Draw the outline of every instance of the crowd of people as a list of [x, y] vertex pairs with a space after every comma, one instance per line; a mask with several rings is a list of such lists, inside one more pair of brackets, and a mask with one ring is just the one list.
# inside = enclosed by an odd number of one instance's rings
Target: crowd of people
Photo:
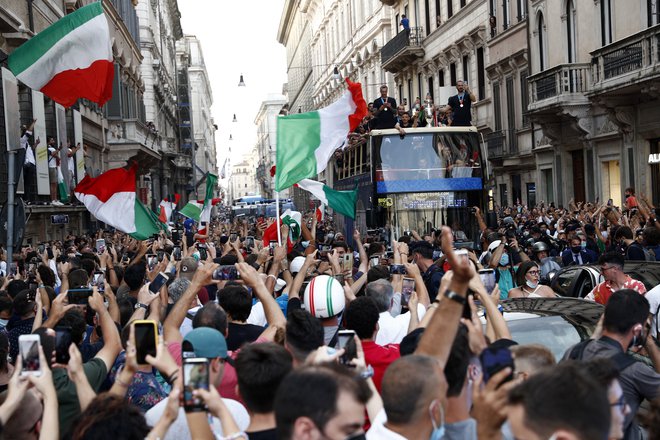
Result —
[[[273, 220], [216, 220], [206, 226], [190, 220], [144, 242], [111, 230], [23, 247], [15, 256], [16, 265], [0, 264], [0, 436], [9, 439], [334, 439], [635, 439], [660, 437], [660, 356], [652, 314], [657, 315], [659, 288], [647, 293], [641, 284], [621, 276], [624, 261], [659, 256], [657, 211], [643, 196], [637, 201], [631, 188], [625, 211], [598, 204], [571, 204], [570, 209], [512, 207], [501, 210], [498, 227], [488, 228], [479, 209], [473, 212], [481, 227], [481, 252], [454, 245], [465, 238], [463, 232], [445, 226], [429, 234], [413, 231], [395, 239], [389, 234], [379, 237], [354, 230], [348, 238], [330, 222], [319, 223], [312, 212], [302, 220], [299, 231], [281, 225], [281, 243], [263, 238]], [[606, 281], [593, 290], [593, 299], [605, 305], [601, 322], [591, 338], [569, 349], [560, 361], [543, 345], [516, 343], [497, 304], [510, 298], [556, 295], [538, 281], [562, 265], [598, 263]], [[490, 267], [497, 278], [491, 287], [485, 284], [479, 272]], [[650, 416], [640, 421], [639, 408], [647, 399]], [[630, 349], [647, 358], [647, 364], [625, 352]]]

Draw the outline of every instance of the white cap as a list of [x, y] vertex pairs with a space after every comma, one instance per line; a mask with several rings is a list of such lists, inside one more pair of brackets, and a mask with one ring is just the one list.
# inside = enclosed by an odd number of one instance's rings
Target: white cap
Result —
[[299, 256], [293, 259], [290, 264], [290, 272], [292, 273], [296, 273], [300, 271], [305, 262], [305, 257]]
[[501, 242], [501, 240], [495, 240], [489, 245], [488, 250], [488, 251], [493, 252], [496, 248], [500, 246]]

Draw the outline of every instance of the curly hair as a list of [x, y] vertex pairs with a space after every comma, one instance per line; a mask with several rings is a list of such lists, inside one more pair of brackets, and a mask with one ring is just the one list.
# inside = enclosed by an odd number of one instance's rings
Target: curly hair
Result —
[[143, 440], [151, 430], [138, 407], [127, 402], [121, 397], [104, 393], [97, 396], [89, 405], [79, 418], [72, 435], [72, 440]]

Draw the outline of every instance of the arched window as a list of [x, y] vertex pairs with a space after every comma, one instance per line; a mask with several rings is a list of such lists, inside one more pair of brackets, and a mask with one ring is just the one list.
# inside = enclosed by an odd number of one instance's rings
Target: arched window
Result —
[[576, 12], [575, 5], [573, 0], [566, 0], [566, 14], [567, 48], [567, 60], [570, 64], [576, 62]]
[[546, 38], [545, 31], [545, 27], [543, 14], [539, 12], [537, 20], [537, 36], [538, 42], [539, 64], [539, 71], [544, 71], [546, 67], [545, 56], [546, 58], [545, 43]]

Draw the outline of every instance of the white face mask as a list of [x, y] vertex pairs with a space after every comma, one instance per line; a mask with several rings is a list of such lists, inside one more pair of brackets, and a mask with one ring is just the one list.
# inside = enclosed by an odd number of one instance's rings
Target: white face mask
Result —
[[534, 282], [529, 280], [526, 280], [526, 284], [529, 288], [534, 289], [538, 286], [538, 282]]
[[0, 327], [5, 328], [7, 325], [9, 321], [8, 319], [0, 319]]

